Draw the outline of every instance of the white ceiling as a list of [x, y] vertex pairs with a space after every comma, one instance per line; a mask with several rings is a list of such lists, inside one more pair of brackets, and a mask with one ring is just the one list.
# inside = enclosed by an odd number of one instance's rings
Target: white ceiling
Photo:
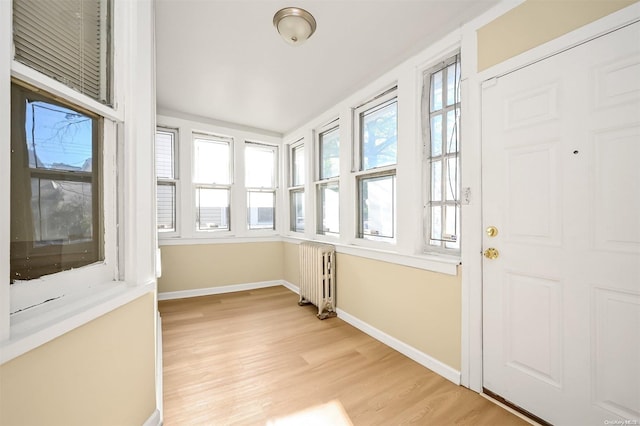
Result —
[[[290, 1], [270, 0], [157, 0], [156, 8], [157, 58], [157, 104], [160, 112], [203, 117], [207, 119], [284, 134], [296, 128], [325, 111], [393, 67], [496, 4], [498, 0], [299, 0]], [[318, 24], [316, 32], [305, 44], [293, 47], [283, 41], [273, 26], [272, 19], [276, 11], [287, 6], [302, 7], [313, 14]]]

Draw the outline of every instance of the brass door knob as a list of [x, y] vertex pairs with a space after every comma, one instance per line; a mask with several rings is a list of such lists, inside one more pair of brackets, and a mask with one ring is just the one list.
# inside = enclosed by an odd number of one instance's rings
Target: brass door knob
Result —
[[488, 226], [485, 231], [488, 237], [494, 237], [498, 235], [498, 229], [494, 226]]
[[491, 259], [491, 260], [495, 259], [499, 257], [499, 252], [497, 249], [490, 247], [485, 250], [483, 254], [487, 259]]

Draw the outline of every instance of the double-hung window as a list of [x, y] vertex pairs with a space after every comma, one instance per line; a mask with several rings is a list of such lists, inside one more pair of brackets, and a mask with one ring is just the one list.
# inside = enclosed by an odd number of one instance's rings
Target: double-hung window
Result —
[[305, 194], [304, 190], [306, 169], [305, 166], [305, 147], [303, 141], [301, 140], [289, 146], [289, 191], [290, 213], [290, 230], [296, 232], [304, 232], [305, 226], [305, 205], [304, 200]]
[[[31, 83], [27, 84], [16, 79], [11, 85], [11, 117], [10, 282], [15, 285], [22, 281], [101, 262], [114, 253], [104, 246], [115, 240], [113, 232], [105, 228], [106, 211], [110, 211], [108, 220], [113, 220], [114, 212], [105, 200], [112, 201], [112, 194], [104, 189], [104, 177], [113, 172], [112, 163], [103, 161], [103, 154], [113, 152], [113, 126], [94, 111], [112, 111], [106, 105], [112, 105], [112, 2], [108, 0], [70, 0], [65, 2], [13, 0], [13, 41], [15, 66], [18, 75], [30, 74]], [[57, 285], [48, 285], [45, 292], [30, 290], [33, 300], [11, 299], [12, 309], [24, 309], [61, 296], [63, 290]], [[73, 89], [76, 93], [50, 95], [48, 91], [53, 79]], [[113, 279], [114, 267], [91, 269]], [[68, 274], [64, 284], [73, 281]]]
[[155, 165], [157, 184], [156, 188], [157, 196], [157, 231], [163, 233], [173, 233], [177, 231], [176, 220], [177, 192], [177, 183], [178, 176], [176, 164], [177, 142], [178, 133], [176, 129], [163, 128], [159, 127], [156, 132], [155, 141]]
[[14, 83], [12, 87], [11, 172], [11, 281], [33, 279], [45, 275], [86, 265], [103, 259], [102, 195], [100, 134], [102, 120], [99, 116], [59, 100], [41, 91], [35, 91]]
[[194, 164], [193, 181], [195, 191], [196, 231], [227, 231], [231, 230], [230, 219], [230, 204], [233, 168], [232, 139], [227, 137], [202, 134], [193, 134], [193, 141]]
[[317, 140], [318, 156], [316, 189], [317, 209], [317, 234], [324, 235], [339, 235], [339, 185], [340, 163], [340, 130], [337, 119], [320, 129], [317, 134]]
[[426, 159], [428, 180], [427, 191], [428, 196], [425, 228], [426, 232], [427, 250], [431, 250], [458, 253], [460, 248], [461, 213], [460, 204], [461, 181], [460, 168], [460, 57], [456, 55], [438, 66], [433, 68], [425, 73], [423, 88], [423, 125], [425, 137]]
[[398, 113], [397, 92], [395, 88], [355, 109], [355, 118], [357, 133], [356, 143], [354, 147], [356, 164], [354, 165], [357, 191], [357, 216], [358, 220], [357, 237], [364, 239], [382, 241], [395, 242], [396, 222], [396, 167], [397, 163]]
[[276, 190], [277, 162], [277, 146], [263, 144], [251, 142], [245, 142], [245, 185], [247, 192], [247, 225], [249, 230], [275, 230], [275, 212]]

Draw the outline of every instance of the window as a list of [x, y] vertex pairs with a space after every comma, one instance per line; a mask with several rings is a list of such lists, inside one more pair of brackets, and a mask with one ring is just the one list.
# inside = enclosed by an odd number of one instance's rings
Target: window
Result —
[[304, 145], [301, 140], [290, 146], [290, 184], [289, 189], [290, 209], [290, 230], [296, 232], [303, 232], [305, 228], [305, 210], [304, 197], [305, 173], [305, 162]]
[[196, 231], [230, 231], [230, 206], [232, 166], [232, 142], [231, 138], [201, 134], [194, 134], [194, 175], [196, 219]]
[[13, 21], [15, 56], [16, 60], [104, 104], [112, 105], [111, 92], [111, 39], [110, 35], [111, 21], [111, 0], [68, 0], [64, 2], [52, 1], [13, 0]]
[[157, 232], [166, 233], [176, 232], [176, 204], [177, 178], [178, 176], [176, 168], [177, 136], [177, 129], [158, 128], [156, 132], [155, 143], [155, 166], [157, 182]]
[[339, 235], [339, 202], [340, 146], [340, 134], [337, 120], [330, 123], [318, 132], [318, 180], [316, 183], [317, 207], [317, 233], [323, 235]]
[[101, 118], [41, 91], [37, 92], [14, 83], [12, 87], [11, 128], [11, 174], [10, 281], [27, 280], [93, 263], [103, 259], [100, 138]]
[[253, 230], [267, 229], [271, 230], [275, 230], [275, 213], [277, 162], [277, 148], [276, 146], [247, 142], [245, 145], [245, 185], [247, 189], [247, 219], [248, 229]]
[[461, 187], [460, 170], [460, 57], [456, 56], [425, 74], [423, 98], [423, 126], [425, 127], [428, 177], [429, 181], [428, 188], [426, 235], [429, 249], [460, 252], [460, 225], [461, 221], [460, 198]]
[[395, 242], [396, 188], [397, 139], [397, 97], [395, 88], [356, 109], [357, 131], [358, 135], [355, 148], [357, 190], [358, 231], [356, 237], [371, 240]]

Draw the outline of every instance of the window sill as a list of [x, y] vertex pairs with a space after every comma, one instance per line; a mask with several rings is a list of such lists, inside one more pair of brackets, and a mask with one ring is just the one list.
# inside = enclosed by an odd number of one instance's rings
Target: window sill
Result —
[[[322, 240], [322, 242], [333, 244], [336, 248], [337, 253], [341, 253], [410, 267], [455, 276], [458, 274], [458, 267], [461, 263], [460, 258], [455, 256], [431, 254], [413, 255], [403, 254], [392, 251], [362, 246], [344, 244]], [[297, 243], [308, 240], [304, 238], [287, 237], [282, 239], [288, 242]]]
[[155, 291], [155, 280], [146, 284], [135, 286], [122, 282], [112, 282], [94, 285], [89, 288], [43, 304], [39, 306], [11, 315], [10, 338], [0, 343], [0, 365], [5, 363], [60, 336], [132, 301], [147, 293]]
[[202, 245], [213, 244], [236, 243], [267, 242], [273, 242], [282, 241], [282, 238], [275, 232], [273, 233], [256, 235], [254, 236], [242, 236], [222, 235], [218, 237], [207, 236], [167, 238], [159, 238], [158, 242], [159, 246], [184, 245]]

